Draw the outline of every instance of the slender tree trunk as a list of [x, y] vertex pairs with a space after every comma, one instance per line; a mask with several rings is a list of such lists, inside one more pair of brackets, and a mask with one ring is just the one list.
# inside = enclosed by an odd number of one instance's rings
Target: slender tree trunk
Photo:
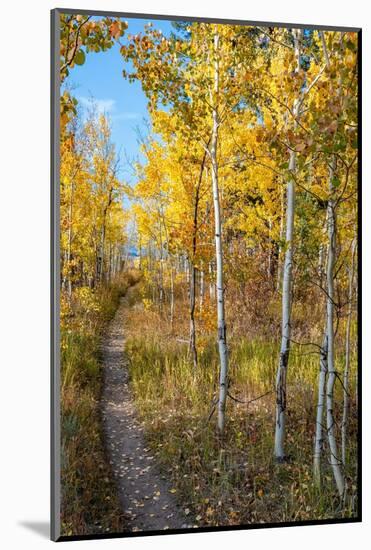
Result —
[[160, 221], [160, 229], [159, 233], [160, 239], [160, 247], [159, 270], [159, 277], [158, 281], [159, 281], [158, 285], [159, 293], [159, 312], [161, 316], [163, 312], [164, 294], [164, 287], [163, 264], [163, 246], [162, 229], [162, 225]]
[[345, 353], [345, 362], [343, 382], [343, 414], [341, 431], [342, 445], [342, 458], [343, 468], [346, 464], [346, 442], [349, 407], [349, 373], [350, 363], [351, 343], [350, 341], [353, 304], [352, 305], [353, 295], [354, 265], [355, 263], [356, 239], [355, 238], [352, 244], [352, 259], [349, 271], [348, 306], [348, 312], [346, 328]]
[[[336, 484], [340, 496], [343, 500], [345, 492], [345, 486], [344, 479], [341, 467], [341, 460], [339, 459], [336, 438], [335, 427], [334, 404], [334, 387], [337, 375], [335, 367], [334, 348], [334, 267], [336, 259], [336, 221], [335, 204], [332, 196], [333, 190], [333, 178], [335, 174], [336, 166], [336, 158], [334, 154], [330, 160], [329, 181], [329, 197], [327, 211], [328, 254], [327, 268], [326, 272], [327, 288], [327, 315], [326, 320], [327, 324], [328, 352], [328, 373], [326, 391], [326, 405], [327, 433], [330, 457], [329, 461], [332, 468]], [[326, 65], [329, 66], [329, 58], [323, 31], [320, 34]]]
[[173, 329], [174, 319], [174, 268], [172, 263], [171, 261], [170, 270], [170, 320], [171, 326]]
[[102, 284], [104, 278], [105, 272], [104, 273], [105, 265], [105, 247], [106, 229], [107, 213], [112, 201], [112, 194], [113, 190], [111, 186], [109, 189], [108, 199], [107, 203], [104, 208], [103, 213], [103, 218], [101, 236], [101, 258], [99, 279]]
[[194, 368], [197, 368], [198, 364], [198, 358], [196, 342], [195, 310], [196, 302], [196, 281], [197, 271], [195, 265], [196, 260], [197, 244], [198, 222], [198, 216], [200, 196], [200, 192], [204, 168], [206, 161], [206, 150], [202, 159], [198, 180], [196, 186], [194, 199], [193, 220], [192, 251], [192, 258], [190, 268], [190, 284], [189, 288], [190, 302], [190, 341], [189, 348], [192, 355]]
[[118, 274], [121, 270], [121, 251], [120, 246], [117, 252], [116, 263], [115, 274]]
[[192, 357], [194, 368], [197, 368], [198, 364], [198, 359], [196, 343], [195, 313], [195, 304], [196, 298], [195, 294], [196, 284], [196, 268], [192, 262], [190, 270], [190, 287], [189, 291], [190, 301], [190, 334], [189, 349]]
[[97, 244], [96, 243], [95, 250], [95, 272], [94, 283], [94, 287], [98, 284], [100, 276], [100, 272], [101, 268], [100, 263], [101, 259], [99, 253], [99, 248]]
[[101, 237], [101, 252], [100, 259], [101, 257], [99, 278], [101, 283], [103, 282], [104, 274], [105, 251], [105, 240], [106, 226], [105, 228], [106, 220], [106, 209], [105, 211], [103, 221]]
[[164, 296], [163, 275], [163, 263], [161, 258], [160, 261], [159, 271], [158, 278], [158, 283], [159, 303], [159, 312], [161, 316], [163, 312]]
[[213, 122], [210, 149], [214, 213], [215, 225], [216, 272], [217, 308], [218, 344], [220, 360], [219, 396], [218, 407], [218, 431], [223, 435], [225, 424], [225, 413], [227, 393], [228, 375], [228, 356], [226, 331], [224, 293], [223, 270], [223, 255], [222, 232], [218, 171], [217, 153], [219, 121], [218, 110], [219, 80], [219, 35], [215, 27], [214, 42], [214, 97], [212, 113], [212, 118]]
[[107, 278], [107, 282], [111, 281], [112, 277], [112, 245], [110, 242], [109, 248], [108, 261]]
[[339, 458], [336, 440], [335, 427], [334, 404], [334, 387], [337, 373], [335, 368], [334, 347], [334, 299], [335, 295], [334, 288], [334, 268], [336, 257], [336, 221], [334, 201], [332, 197], [333, 187], [332, 183], [335, 171], [335, 166], [336, 160], [334, 156], [331, 160], [331, 164], [329, 176], [329, 189], [330, 197], [328, 203], [328, 243], [327, 282], [327, 323], [328, 351], [328, 373], [326, 393], [327, 427], [327, 432], [330, 456], [330, 464], [332, 468], [336, 484], [340, 497], [343, 498], [345, 488], [343, 474], [341, 468], [341, 461]]
[[[276, 382], [276, 416], [275, 447], [274, 452], [277, 460], [282, 462], [285, 458], [284, 445], [286, 416], [286, 384], [287, 370], [289, 358], [291, 331], [291, 300], [292, 278], [293, 245], [294, 223], [295, 195], [295, 182], [290, 178], [287, 188], [287, 204], [286, 227], [286, 248], [283, 272], [282, 295], [282, 333], [280, 354]], [[291, 151], [289, 169], [295, 171], [295, 153]]]
[[139, 237], [139, 264], [138, 269], [141, 270], [142, 268], [142, 246], [141, 237]]
[[285, 206], [285, 189], [282, 184], [281, 191], [281, 207], [280, 230], [280, 240], [278, 254], [276, 288], [278, 292], [281, 288], [282, 268], [282, 243], [284, 236], [284, 228]]
[[[291, 326], [292, 273], [293, 251], [294, 223], [295, 205], [295, 183], [293, 175], [296, 171], [296, 153], [290, 148], [289, 159], [289, 171], [290, 175], [287, 186], [286, 229], [286, 247], [283, 271], [282, 294], [282, 315], [281, 346], [276, 379], [276, 416], [275, 433], [274, 454], [277, 461], [281, 462], [285, 460], [284, 444], [285, 440], [286, 410], [286, 382], [290, 348]], [[294, 30], [295, 53], [297, 62], [297, 66], [294, 72], [299, 72], [300, 64], [299, 37], [299, 30]], [[293, 107], [293, 112], [295, 119], [298, 115], [298, 99], [295, 99]]]
[[150, 240], [148, 244], [148, 270], [151, 275], [150, 278], [150, 288], [152, 296], [152, 303], [156, 305], [156, 272], [155, 267], [154, 250], [153, 252], [154, 247], [152, 245], [152, 241]]
[[314, 475], [315, 483], [320, 487], [321, 479], [321, 459], [323, 446], [324, 418], [324, 413], [326, 402], [326, 389], [327, 365], [328, 347], [327, 336], [326, 334], [320, 351], [320, 365], [318, 389], [317, 411], [316, 418], [315, 445], [314, 443]]
[[66, 264], [67, 255], [67, 251], [66, 250], [62, 252], [61, 258], [61, 287], [64, 292], [66, 289], [66, 276], [64, 275], [62, 275], [64, 272]]
[[272, 240], [271, 236], [272, 228], [272, 223], [270, 218], [268, 221], [268, 229], [269, 227], [268, 234], [268, 248], [267, 269], [267, 276], [268, 280], [272, 280], [272, 251], [273, 253], [272, 244]]
[[[321, 243], [319, 248], [318, 265], [318, 275], [320, 287], [319, 288], [320, 293], [321, 291], [324, 280], [326, 260], [327, 249], [327, 245], [323, 243]], [[325, 221], [323, 229], [323, 239], [326, 240], [327, 230], [327, 222], [328, 210], [326, 210]]]
[[116, 246], [114, 249], [114, 256], [113, 273], [114, 278], [117, 275], [118, 271], [118, 264], [119, 254], [119, 250]]
[[199, 310], [201, 314], [203, 309], [204, 293], [204, 272], [202, 268], [201, 267], [200, 276], [200, 290], [199, 309]]

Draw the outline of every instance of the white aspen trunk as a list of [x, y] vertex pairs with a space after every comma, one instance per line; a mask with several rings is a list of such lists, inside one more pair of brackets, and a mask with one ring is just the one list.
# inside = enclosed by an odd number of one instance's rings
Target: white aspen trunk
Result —
[[334, 270], [336, 251], [336, 223], [334, 202], [332, 196], [333, 188], [332, 181], [334, 176], [336, 160], [334, 156], [331, 160], [331, 165], [329, 173], [329, 191], [330, 195], [328, 203], [328, 243], [327, 282], [327, 329], [326, 329], [328, 340], [328, 373], [326, 393], [327, 430], [330, 458], [330, 464], [332, 468], [336, 484], [340, 497], [343, 498], [345, 488], [343, 474], [341, 468], [341, 460], [339, 459], [335, 431], [334, 402], [334, 388], [336, 377], [334, 350]]
[[[284, 233], [285, 227], [284, 228], [285, 209], [285, 189], [284, 185], [281, 185], [281, 209], [280, 228], [280, 232], [279, 236], [280, 240], [278, 255], [277, 276], [276, 289], [278, 293], [281, 287], [282, 269], [282, 242], [284, 237]], [[285, 118], [287, 119], [287, 115]], [[286, 120], [285, 125], [286, 127]]]
[[[276, 415], [275, 432], [274, 455], [278, 462], [282, 462], [286, 459], [284, 449], [286, 417], [286, 382], [290, 348], [291, 328], [291, 313], [292, 279], [293, 246], [294, 228], [295, 200], [295, 181], [291, 174], [294, 174], [296, 170], [296, 153], [290, 148], [289, 159], [289, 167], [290, 177], [287, 184], [286, 230], [286, 249], [283, 270], [282, 293], [282, 317], [281, 344], [278, 369], [276, 379]], [[300, 65], [299, 34], [299, 30], [293, 30], [297, 65], [295, 72], [299, 71]], [[295, 99], [293, 107], [293, 113], [294, 117], [298, 117], [298, 99]], [[294, 127], [297, 125], [294, 120]]]
[[314, 449], [314, 459], [313, 463], [314, 471], [314, 479], [317, 486], [320, 486], [321, 480], [321, 460], [323, 445], [323, 437], [324, 425], [323, 427], [325, 405], [326, 403], [326, 392], [327, 362], [328, 348], [327, 335], [325, 335], [322, 347], [320, 351], [320, 367], [318, 389], [317, 411], [316, 418], [316, 425]]
[[[287, 186], [287, 203], [286, 226], [286, 248], [283, 272], [282, 295], [282, 333], [279, 363], [276, 380], [276, 416], [275, 447], [274, 452], [275, 456], [278, 461], [284, 461], [285, 457], [284, 446], [286, 415], [286, 381], [289, 356], [291, 332], [291, 298], [292, 276], [293, 245], [294, 223], [295, 195], [295, 185], [294, 180], [290, 179]], [[295, 171], [295, 153], [291, 151], [289, 169]]]
[[343, 383], [343, 414], [341, 430], [341, 436], [342, 458], [343, 468], [346, 464], [346, 445], [347, 429], [349, 406], [349, 374], [350, 362], [351, 344], [350, 340], [351, 330], [352, 310], [353, 290], [354, 268], [355, 261], [356, 239], [353, 240], [352, 247], [352, 259], [349, 271], [348, 306], [348, 312], [346, 328], [345, 351], [345, 361]]
[[204, 293], [204, 273], [203, 268], [201, 268], [200, 275], [200, 289], [199, 306], [199, 310], [201, 314], [203, 309]]
[[220, 434], [223, 434], [225, 425], [225, 413], [227, 393], [228, 367], [228, 356], [226, 334], [223, 271], [222, 225], [221, 218], [217, 154], [219, 120], [217, 103], [219, 91], [219, 35], [215, 26], [214, 43], [214, 99], [212, 113], [212, 118], [213, 122], [210, 149], [210, 154], [212, 169], [212, 182], [215, 228], [216, 271], [217, 311], [218, 343], [220, 362], [219, 394], [218, 409], [218, 429]]

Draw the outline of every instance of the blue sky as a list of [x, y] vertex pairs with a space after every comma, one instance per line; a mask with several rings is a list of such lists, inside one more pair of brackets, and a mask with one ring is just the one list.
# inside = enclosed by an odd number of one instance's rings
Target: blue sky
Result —
[[[111, 120], [112, 128], [112, 139], [121, 155], [121, 177], [129, 183], [133, 183], [133, 175], [126, 159], [135, 159], [140, 157], [139, 151], [137, 129], [146, 134], [146, 126], [144, 120], [147, 116], [147, 100], [142, 90], [139, 82], [130, 83], [122, 75], [122, 71], [125, 65], [119, 51], [119, 45], [115, 44], [111, 49], [105, 52], [87, 54], [85, 64], [74, 67], [66, 81], [67, 85], [83, 107], [88, 107], [92, 97], [98, 110], [107, 114]], [[144, 30], [144, 25], [150, 21], [146, 19], [124, 19], [130, 24], [125, 34], [136, 34]], [[173, 30], [169, 21], [152, 21], [153, 26], [167, 35]], [[125, 36], [120, 40], [125, 43]]]

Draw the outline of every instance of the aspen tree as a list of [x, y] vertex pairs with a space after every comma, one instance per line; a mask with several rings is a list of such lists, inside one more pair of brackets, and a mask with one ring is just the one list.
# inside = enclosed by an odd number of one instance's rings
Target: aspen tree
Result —
[[324, 414], [326, 403], [326, 382], [328, 367], [328, 350], [327, 333], [324, 338], [322, 346], [320, 350], [320, 368], [318, 388], [316, 421], [314, 451], [314, 476], [317, 486], [320, 486], [321, 480], [321, 460], [324, 437], [324, 428], [323, 424], [324, 418]]
[[215, 243], [216, 265], [217, 320], [218, 334], [218, 343], [220, 362], [219, 394], [218, 409], [218, 430], [222, 435], [225, 427], [225, 411], [228, 387], [228, 357], [225, 314], [224, 284], [223, 275], [223, 260], [222, 227], [219, 188], [217, 152], [218, 144], [219, 116], [218, 108], [219, 94], [219, 36], [217, 26], [214, 29], [213, 51], [214, 87], [211, 94], [212, 102], [212, 128], [211, 141], [209, 153], [211, 161], [212, 186], [215, 224]]
[[330, 462], [333, 471], [336, 484], [340, 497], [344, 496], [345, 485], [336, 441], [335, 430], [334, 401], [334, 386], [337, 374], [335, 366], [334, 343], [334, 302], [335, 298], [334, 281], [334, 267], [336, 259], [336, 223], [335, 202], [333, 196], [333, 178], [335, 177], [336, 165], [336, 159], [334, 155], [330, 162], [329, 177], [328, 223], [328, 249], [327, 272], [327, 325], [326, 329], [328, 345], [328, 373], [326, 391], [326, 404], [327, 434], [329, 446]]
[[[282, 322], [281, 345], [279, 360], [276, 379], [276, 418], [275, 433], [274, 454], [277, 461], [285, 461], [285, 456], [284, 446], [285, 438], [286, 410], [286, 386], [287, 370], [289, 361], [291, 330], [292, 273], [293, 255], [294, 224], [295, 208], [295, 190], [296, 152], [290, 148], [289, 157], [289, 173], [287, 185], [287, 190], [285, 254], [283, 270], [282, 293]], [[294, 73], [298, 74], [300, 67], [300, 31], [296, 29], [293, 30], [295, 49], [295, 56], [296, 64]], [[298, 116], [299, 98], [295, 98], [292, 108], [294, 119]]]
[[[346, 453], [346, 428], [344, 432], [344, 414], [347, 418], [347, 413], [343, 411], [342, 436], [342, 447], [340, 455], [336, 439], [336, 422], [334, 389], [336, 380], [339, 376], [335, 363], [335, 311], [340, 307], [340, 303], [335, 303], [335, 279], [339, 274], [338, 262], [341, 250], [337, 245], [339, 232], [337, 221], [337, 211], [341, 208], [341, 204], [348, 199], [343, 196], [350, 182], [350, 170], [355, 157], [351, 150], [358, 147], [351, 135], [339, 132], [339, 122], [338, 115], [347, 113], [350, 119], [354, 118], [356, 110], [352, 99], [346, 97], [344, 92], [347, 87], [348, 82], [353, 83], [356, 58], [352, 53], [353, 45], [351, 41], [345, 44], [341, 32], [339, 42], [332, 47], [331, 56], [328, 52], [324, 33], [320, 31], [324, 59], [329, 78], [325, 87], [329, 109], [330, 118], [319, 117], [319, 123], [324, 129], [324, 145], [327, 155], [328, 169], [327, 202], [327, 230], [328, 252], [326, 272], [326, 325], [325, 334], [328, 344], [328, 372], [326, 386], [326, 426], [330, 464], [332, 469], [336, 485], [340, 498], [344, 500], [346, 487], [343, 471], [343, 466]], [[348, 385], [348, 372], [349, 364], [346, 359], [344, 392], [346, 392], [345, 404], [347, 409]], [[340, 169], [345, 168], [343, 191], [339, 190], [341, 179]], [[349, 48], [350, 52], [345, 55], [345, 47]], [[348, 160], [349, 153], [353, 157], [353, 161]]]

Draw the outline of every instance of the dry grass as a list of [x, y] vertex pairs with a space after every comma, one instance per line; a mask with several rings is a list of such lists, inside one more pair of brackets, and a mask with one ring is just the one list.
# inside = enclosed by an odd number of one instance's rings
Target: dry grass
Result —
[[[132, 307], [127, 318], [127, 352], [130, 358], [131, 382], [141, 416], [146, 428], [148, 440], [165, 472], [171, 472], [172, 480], [184, 507], [189, 509], [197, 525], [227, 525], [299, 521], [355, 516], [357, 512], [356, 488], [357, 482], [357, 415], [355, 402], [351, 402], [347, 471], [348, 498], [346, 506], [340, 505], [330, 468], [325, 457], [323, 467], [323, 484], [321, 493], [314, 485], [312, 475], [312, 460], [318, 363], [318, 353], [308, 353], [307, 346], [293, 346], [288, 381], [288, 408], [287, 451], [290, 457], [289, 464], [277, 465], [272, 459], [275, 402], [273, 392], [247, 405], [228, 400], [226, 435], [222, 441], [218, 436], [215, 427], [215, 414], [209, 419], [217, 390], [218, 376], [218, 357], [212, 329], [208, 334], [204, 328], [198, 338], [200, 364], [196, 373], [187, 354], [187, 303], [177, 304], [178, 320], [170, 330], [167, 317], [161, 318], [155, 309], [143, 307], [139, 290], [132, 298]], [[278, 341], [255, 338], [255, 326], [251, 338], [247, 331], [242, 335], [235, 329], [230, 343], [230, 393], [245, 402], [273, 390], [278, 352]], [[301, 320], [300, 335], [306, 335], [305, 318], [311, 305], [303, 305], [296, 314]], [[356, 360], [355, 353], [352, 358], [351, 393], [354, 396]], [[339, 383], [336, 389], [336, 402], [341, 403], [342, 389]], [[340, 373], [345, 359], [339, 352], [337, 362]], [[335, 411], [340, 425], [341, 406]], [[339, 335], [338, 349], [343, 348]]]

